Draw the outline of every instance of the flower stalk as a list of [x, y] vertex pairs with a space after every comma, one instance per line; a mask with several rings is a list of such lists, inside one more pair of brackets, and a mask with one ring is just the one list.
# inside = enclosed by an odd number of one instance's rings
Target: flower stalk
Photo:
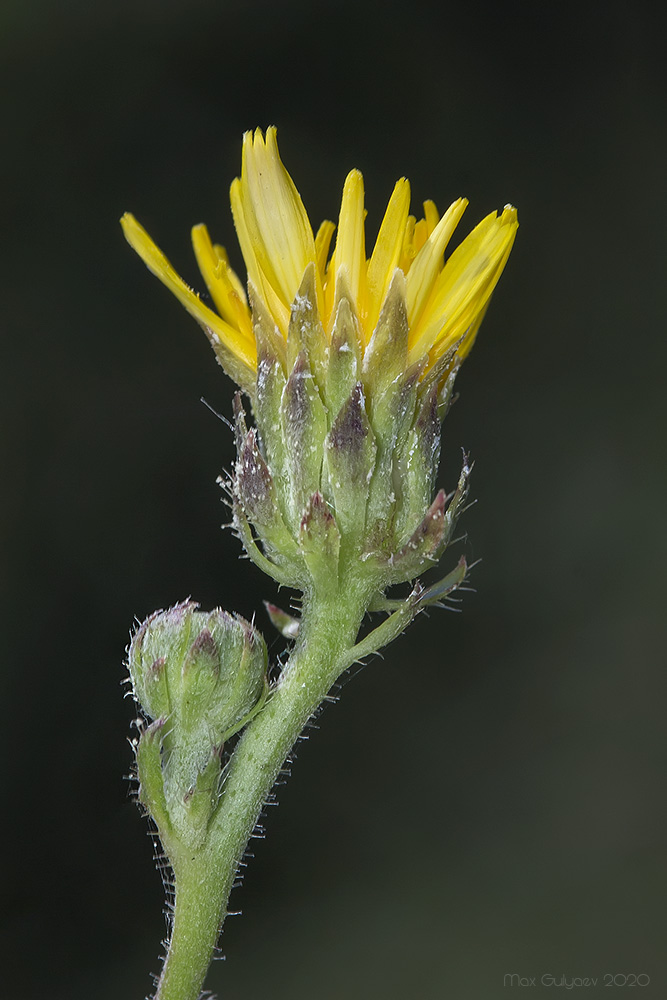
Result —
[[[224, 369], [241, 387], [234, 400], [235, 467], [222, 482], [229, 498], [234, 528], [249, 557], [273, 580], [303, 595], [300, 620], [267, 604], [272, 623], [295, 645], [276, 680], [268, 682], [266, 645], [253, 625], [219, 610], [203, 614], [191, 601], [150, 617], [134, 635], [128, 656], [133, 689], [146, 721], [136, 745], [139, 798], [156, 825], [175, 878], [173, 929], [155, 1000], [198, 1000], [244, 851], [273, 786], [298, 737], [346, 668], [395, 639], [426, 605], [441, 603], [465, 582], [468, 570], [464, 559], [440, 581], [425, 588], [416, 578], [436, 566], [465, 507], [470, 467], [466, 458], [454, 493], [435, 492], [441, 424], [451, 402], [456, 374], [470, 349], [512, 245], [517, 225], [513, 208], [485, 218], [445, 261], [444, 252], [467, 203], [461, 198], [441, 218], [432, 202], [425, 203], [421, 222], [409, 215], [409, 184], [404, 178], [395, 185], [374, 249], [367, 260], [364, 237], [363, 178], [352, 170], [344, 186], [335, 248], [328, 254], [335, 226], [326, 221], [314, 235], [295, 185], [280, 161], [274, 129], [244, 136], [241, 176], [231, 186], [232, 213], [248, 270], [248, 294], [204, 226], [193, 228], [193, 246], [216, 313], [187, 286], [132, 216], [122, 218], [126, 237], [148, 265], [204, 328]], [[384, 612], [384, 620], [358, 638], [367, 612]], [[388, 587], [413, 583], [407, 597], [387, 596]], [[249, 426], [241, 392], [248, 398], [255, 425]], [[239, 733], [231, 753], [224, 746]]]

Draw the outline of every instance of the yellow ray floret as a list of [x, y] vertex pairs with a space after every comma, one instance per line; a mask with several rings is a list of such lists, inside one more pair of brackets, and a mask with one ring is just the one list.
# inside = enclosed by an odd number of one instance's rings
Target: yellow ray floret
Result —
[[[465, 198], [456, 200], [440, 219], [434, 202], [424, 202], [424, 217], [418, 221], [409, 214], [410, 186], [405, 178], [398, 181], [390, 198], [370, 259], [366, 258], [364, 188], [360, 171], [350, 171], [344, 186], [334, 249], [328, 261], [335, 225], [325, 220], [315, 236], [302, 200], [279, 155], [274, 127], [263, 136], [260, 130], [244, 134], [241, 176], [231, 184], [230, 197], [234, 220], [249, 279], [281, 333], [286, 338], [291, 307], [309, 265], [314, 264], [317, 305], [325, 331], [330, 334], [335, 301], [344, 293], [353, 306], [362, 353], [369, 343], [396, 268], [404, 271], [410, 362], [427, 356], [429, 368], [454, 346], [460, 360], [469, 352], [493, 291], [508, 258], [518, 226], [516, 210], [511, 206], [485, 217], [445, 261], [445, 251], [467, 205]], [[126, 214], [122, 220], [125, 236], [150, 269], [168, 287], [207, 332], [225, 369], [244, 388], [251, 388], [257, 365], [251, 314], [241, 281], [230, 267], [224, 248], [212, 243], [205, 225], [195, 226], [191, 233], [196, 259], [217, 313], [204, 304], [182, 279], [132, 215]]]

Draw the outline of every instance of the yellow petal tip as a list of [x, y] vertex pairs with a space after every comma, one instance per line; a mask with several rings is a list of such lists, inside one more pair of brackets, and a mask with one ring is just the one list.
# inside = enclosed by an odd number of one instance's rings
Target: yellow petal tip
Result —
[[[339, 302], [348, 299], [355, 316], [360, 355], [366, 351], [391, 288], [401, 286], [409, 325], [409, 361], [429, 357], [427, 369], [456, 344], [460, 360], [468, 353], [511, 249], [519, 223], [516, 209], [511, 203], [485, 217], [449, 255], [448, 244], [469, 201], [458, 197], [441, 217], [434, 201], [425, 201], [421, 220], [410, 214], [410, 182], [404, 177], [396, 181], [371, 254], [366, 257], [365, 234], [364, 178], [360, 169], [351, 169], [345, 179], [337, 227], [325, 221], [315, 235], [296, 186], [280, 158], [275, 125], [244, 132], [240, 175], [231, 183], [230, 196], [233, 217], [254, 298], [254, 313], [261, 307], [274, 323], [278, 339], [287, 338], [291, 307], [307, 272], [314, 274], [314, 296], [324, 329], [330, 331]], [[228, 370], [246, 387], [256, 371], [256, 338], [243, 284], [232, 269], [224, 248], [213, 243], [203, 222], [191, 227], [195, 254], [217, 314], [188, 287], [134, 216], [126, 211], [120, 220], [126, 239], [149, 267], [204, 327]], [[330, 244], [336, 228], [335, 248], [329, 257]]]

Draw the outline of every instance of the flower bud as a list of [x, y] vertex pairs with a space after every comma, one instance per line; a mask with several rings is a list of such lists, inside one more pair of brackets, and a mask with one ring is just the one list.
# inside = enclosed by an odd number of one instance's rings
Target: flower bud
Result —
[[193, 846], [202, 843], [218, 800], [222, 766], [222, 748], [226, 739], [242, 728], [261, 707], [267, 690], [267, 651], [261, 635], [245, 620], [222, 611], [200, 612], [195, 602], [187, 601], [149, 617], [134, 634], [129, 651], [129, 668], [136, 700], [153, 723], [143, 730], [136, 746], [140, 798], [159, 827], [163, 840], [176, 837]]
[[220, 743], [239, 728], [258, 703], [264, 692], [267, 656], [263, 638], [246, 620], [217, 609], [211, 612], [200, 612], [195, 602], [187, 601], [149, 617], [133, 636], [129, 652], [129, 668], [136, 699], [150, 719], [170, 719], [164, 738], [166, 747], [204, 738], [207, 744]]

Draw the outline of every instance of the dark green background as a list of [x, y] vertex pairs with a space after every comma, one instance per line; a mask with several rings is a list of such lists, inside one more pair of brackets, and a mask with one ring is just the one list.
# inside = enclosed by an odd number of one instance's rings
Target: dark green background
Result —
[[[191, 283], [197, 281], [188, 227], [204, 219], [240, 268], [226, 192], [239, 167], [242, 130], [276, 123], [284, 156], [314, 221], [336, 216], [343, 178], [352, 165], [364, 170], [371, 235], [397, 176], [411, 177], [415, 203], [432, 196], [441, 209], [462, 193], [472, 202], [461, 230], [510, 200], [519, 207], [519, 238], [477, 344], [459, 379], [461, 398], [445, 424], [442, 483], [452, 486], [463, 444], [476, 459], [467, 541], [444, 560], [483, 557], [462, 615], [434, 612], [355, 677], [309, 735], [256, 853], [224, 934], [225, 965], [216, 965], [208, 983], [226, 1000], [333, 998], [483, 1000], [514, 996], [667, 996], [665, 938], [665, 524], [665, 80], [658, 3], [420, 3], [121, 0], [107, 4], [4, 1], [0, 13], [2, 232], [2, 610], [3, 859], [0, 993], [9, 1000], [138, 1000], [148, 992], [164, 927], [161, 890], [144, 824], [128, 796], [130, 702], [122, 700], [123, 652], [132, 619], [189, 595], [257, 617], [278, 654], [260, 603], [276, 591], [249, 563], [237, 561], [238, 543], [218, 527], [226, 515], [214, 479], [232, 460], [231, 436], [198, 399], [229, 415], [232, 394], [199, 330], [125, 245], [117, 219], [132, 209]], [[648, 974], [649, 987], [503, 987], [504, 973], [561, 975]]]

